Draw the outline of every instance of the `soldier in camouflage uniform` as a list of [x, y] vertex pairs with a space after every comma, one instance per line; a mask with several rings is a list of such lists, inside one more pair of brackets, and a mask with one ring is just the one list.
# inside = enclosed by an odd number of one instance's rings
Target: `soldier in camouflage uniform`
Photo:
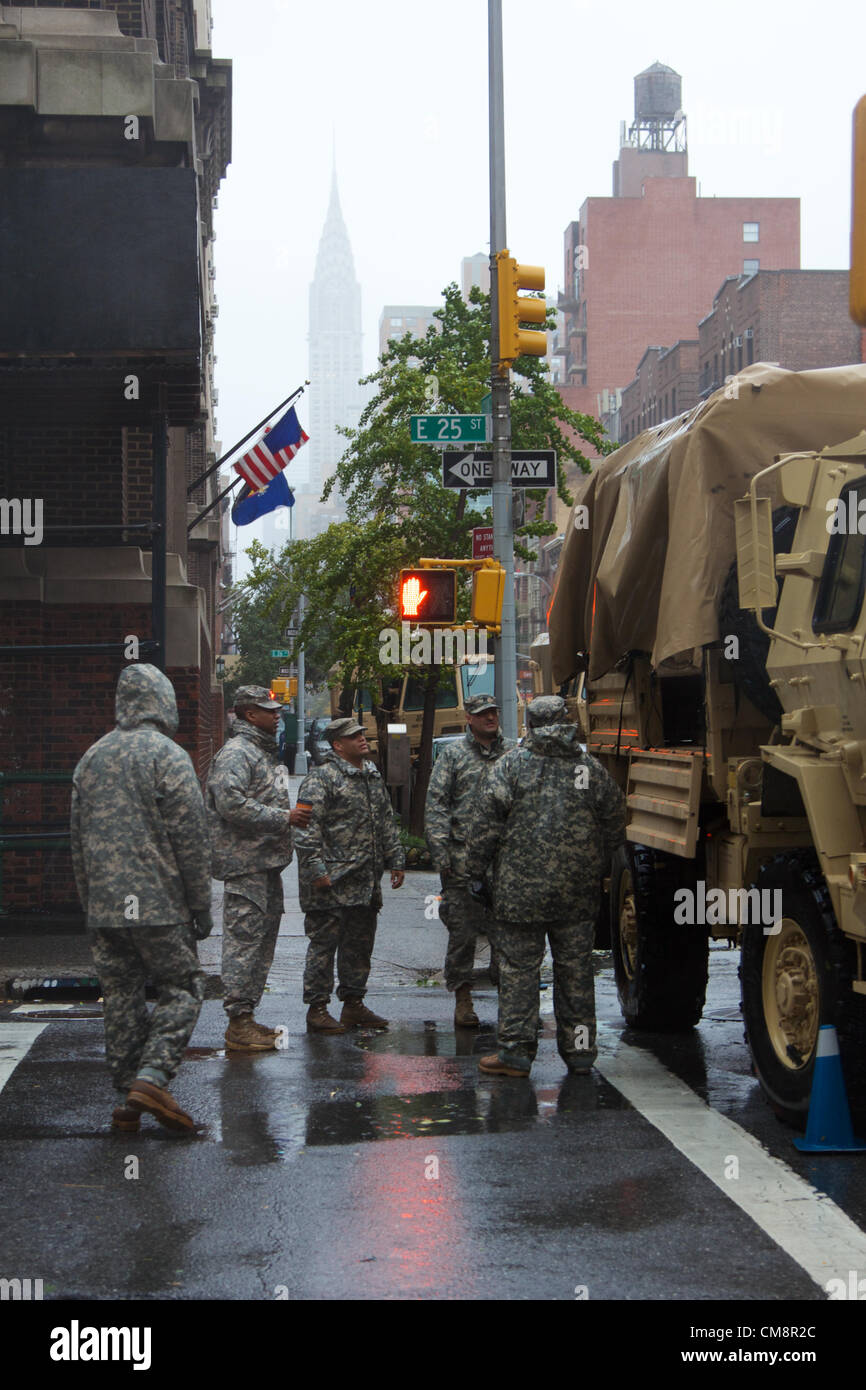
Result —
[[[307, 802], [312, 809], [308, 828], [296, 834], [301, 908], [305, 911], [305, 931], [309, 939], [304, 976], [303, 1001], [308, 1004], [307, 1025], [310, 1032], [342, 1033], [350, 1026], [386, 1028], [389, 1022], [363, 1005], [371, 962], [378, 912], [382, 905], [381, 879], [384, 869], [390, 868], [392, 890], [402, 886], [404, 858], [388, 794], [377, 768], [365, 757], [369, 750], [363, 727], [350, 717], [333, 720], [323, 732], [333, 751], [301, 782], [297, 803]], [[344, 1003], [339, 1023], [326, 1010], [333, 989], [335, 954], [339, 983], [336, 996]]]
[[592, 956], [599, 880], [614, 852], [624, 840], [625, 821], [623, 796], [602, 766], [580, 748], [578, 727], [567, 722], [565, 702], [559, 697], [539, 697], [527, 707], [527, 740], [496, 763], [484, 789], [471, 827], [468, 874], [478, 880], [493, 865], [494, 904], [500, 967], [498, 1054], [481, 1058], [480, 1069], [495, 1075], [528, 1076], [537, 1048], [539, 983], [546, 938], [550, 941], [554, 964], [554, 1002], [558, 1050], [572, 1073], [587, 1074], [595, 1059], [595, 1010]]
[[273, 1050], [277, 1045], [278, 1031], [255, 1022], [254, 1013], [262, 997], [273, 958], [283, 907], [282, 871], [292, 858], [292, 826], [306, 825], [309, 813], [290, 807], [288, 773], [278, 756], [276, 733], [282, 707], [263, 686], [242, 686], [236, 691], [233, 733], [212, 762], [206, 789], [206, 803], [213, 850], [214, 876], [225, 883], [221, 973], [228, 1024], [225, 1036], [227, 1050], [253, 1053]]
[[476, 695], [465, 702], [468, 727], [464, 739], [445, 747], [435, 762], [428, 788], [425, 811], [425, 836], [434, 867], [441, 875], [442, 897], [439, 915], [449, 932], [445, 964], [445, 986], [455, 993], [455, 1026], [476, 1027], [480, 1024], [472, 1004], [471, 985], [478, 934], [489, 937], [492, 957], [495, 949], [492, 916], [482, 901], [470, 894], [466, 866], [467, 844], [470, 822], [480, 792], [493, 766], [504, 752], [514, 747], [514, 740], [505, 739], [499, 729], [499, 711], [494, 697]]
[[[113, 1082], [124, 1101], [114, 1110], [113, 1128], [137, 1132], [141, 1111], [152, 1113], [168, 1130], [190, 1134], [196, 1127], [166, 1089], [180, 1064], [200, 1011], [204, 984], [195, 944], [212, 930], [209, 842], [200, 787], [189, 755], [172, 739], [179, 722], [174, 690], [166, 676], [151, 664], [134, 664], [122, 671], [116, 688], [116, 728], [89, 748], [73, 772], [70, 833], [72, 858], [78, 892], [86, 914], [91, 949], [103, 993], [106, 1056]], [[150, 1015], [144, 998], [148, 979], [158, 987], [158, 1002]]]

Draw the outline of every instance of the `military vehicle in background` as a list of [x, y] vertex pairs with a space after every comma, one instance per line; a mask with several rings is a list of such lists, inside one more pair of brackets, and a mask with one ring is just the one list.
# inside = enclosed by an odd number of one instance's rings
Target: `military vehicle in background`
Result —
[[[406, 725], [412, 757], [416, 755], [420, 747], [425, 691], [425, 677], [409, 674], [392, 682], [378, 681], [375, 690], [368, 687], [333, 687], [330, 692], [331, 718], [352, 713], [364, 725], [372, 755], [376, 758], [378, 747], [378, 728], [375, 710], [376, 706], [387, 712], [387, 723]], [[464, 701], [474, 695], [494, 693], [494, 664], [491, 656], [483, 660], [467, 658], [446, 671], [446, 675], [437, 693], [433, 738], [464, 733], [466, 725]]]
[[607, 896], [616, 982], [624, 1018], [636, 1028], [667, 1030], [693, 1027], [704, 1009], [710, 938], [736, 939], [741, 945], [742, 1012], [755, 1072], [777, 1115], [798, 1124], [807, 1114], [819, 1025], [836, 1025], [852, 1111], [866, 1117], [866, 434], [866, 365], [795, 373], [758, 363], [685, 415], [645, 432], [602, 461], [576, 499], [550, 614], [550, 640], [533, 649], [539, 687], [568, 695], [590, 751], [616, 779], [627, 798], [627, 844], [611, 867]]

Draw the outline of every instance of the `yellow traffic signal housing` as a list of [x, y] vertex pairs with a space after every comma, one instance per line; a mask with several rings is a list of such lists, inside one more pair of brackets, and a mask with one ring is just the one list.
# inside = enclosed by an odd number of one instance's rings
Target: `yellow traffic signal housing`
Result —
[[497, 627], [501, 626], [505, 574], [504, 567], [498, 565], [477, 569], [473, 575], [471, 610], [471, 621], [482, 626]]
[[298, 691], [298, 677], [292, 677], [288, 679], [288, 694], [289, 698], [293, 698], [297, 697]]
[[289, 682], [288, 678], [280, 677], [273, 678], [270, 684], [270, 688], [273, 698], [283, 703], [289, 698]]
[[545, 286], [545, 273], [542, 267], [518, 264], [505, 249], [496, 255], [499, 329], [498, 357], [500, 363], [510, 363], [523, 354], [545, 356], [547, 351], [547, 337], [545, 332], [520, 329], [521, 322], [545, 324], [547, 316], [547, 307], [544, 299], [519, 297], [519, 289], [542, 291]]
[[866, 328], [866, 96], [862, 96], [856, 105], [853, 119], [851, 261], [849, 285], [849, 309], [851, 320]]

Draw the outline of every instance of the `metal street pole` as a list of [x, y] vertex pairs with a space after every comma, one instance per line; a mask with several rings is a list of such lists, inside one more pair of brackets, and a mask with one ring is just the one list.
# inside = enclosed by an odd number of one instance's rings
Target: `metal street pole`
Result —
[[502, 0], [488, 0], [489, 82], [490, 239], [491, 295], [492, 314], [491, 355], [492, 362], [491, 389], [492, 405], [493, 507], [494, 555], [506, 569], [500, 636], [495, 643], [495, 693], [499, 705], [502, 730], [507, 737], [517, 738], [516, 648], [511, 466], [510, 374], [500, 374], [498, 361], [499, 315], [496, 254], [507, 247], [506, 228], [502, 22]]
[[[298, 686], [297, 704], [298, 726], [298, 748], [295, 764], [295, 773], [304, 776], [308, 769], [304, 733], [305, 705], [305, 656], [303, 646], [297, 654]], [[298, 604], [299, 628], [303, 625], [305, 607], [305, 596], [300, 595]]]

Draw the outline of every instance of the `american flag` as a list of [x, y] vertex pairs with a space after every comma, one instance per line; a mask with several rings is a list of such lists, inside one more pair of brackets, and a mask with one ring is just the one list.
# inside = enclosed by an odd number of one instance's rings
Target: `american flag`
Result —
[[290, 407], [284, 416], [258, 440], [254, 446], [232, 466], [255, 490], [266, 487], [287, 465], [309, 438], [300, 425], [294, 407]]

